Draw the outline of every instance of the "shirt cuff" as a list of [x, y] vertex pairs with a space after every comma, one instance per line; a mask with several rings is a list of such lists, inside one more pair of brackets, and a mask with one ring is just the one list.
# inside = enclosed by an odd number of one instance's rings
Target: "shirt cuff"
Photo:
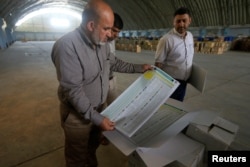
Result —
[[143, 65], [141, 64], [134, 64], [134, 69], [136, 73], [143, 73], [144, 72], [143, 69]]
[[101, 125], [102, 122], [104, 118], [104, 116], [100, 114], [100, 113], [95, 110], [92, 110], [92, 115], [91, 122], [96, 125], [98, 126]]

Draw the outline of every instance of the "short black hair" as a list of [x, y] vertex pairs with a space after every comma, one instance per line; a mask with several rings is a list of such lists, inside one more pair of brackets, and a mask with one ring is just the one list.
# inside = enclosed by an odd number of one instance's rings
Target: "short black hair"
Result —
[[191, 17], [190, 10], [188, 8], [184, 7], [181, 7], [177, 9], [174, 14], [174, 18], [176, 15], [180, 15], [187, 14]]
[[116, 13], [114, 13], [114, 23], [113, 27], [115, 27], [121, 30], [122, 28], [123, 30], [123, 21], [121, 17]]

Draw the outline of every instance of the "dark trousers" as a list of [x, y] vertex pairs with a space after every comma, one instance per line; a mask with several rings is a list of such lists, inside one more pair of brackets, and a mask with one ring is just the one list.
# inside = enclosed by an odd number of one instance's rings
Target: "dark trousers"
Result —
[[182, 80], [178, 80], [178, 79], [176, 80], [180, 82], [180, 84], [170, 97], [171, 98], [172, 98], [179, 101], [183, 102], [184, 100], [184, 99], [186, 92], [187, 82]]
[[61, 119], [62, 127], [64, 131], [65, 137], [65, 154], [66, 166], [69, 167], [94, 167], [98, 166], [98, 164], [96, 155], [96, 151], [99, 145], [100, 141], [101, 133], [101, 129], [98, 127], [94, 125], [89, 121], [85, 120], [81, 117], [74, 111], [72, 107], [62, 104], [60, 105]]

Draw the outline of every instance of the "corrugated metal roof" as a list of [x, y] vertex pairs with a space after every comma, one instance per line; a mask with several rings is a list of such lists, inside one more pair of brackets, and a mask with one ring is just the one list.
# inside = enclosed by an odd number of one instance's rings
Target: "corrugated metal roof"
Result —
[[[191, 10], [192, 14], [192, 27], [226, 26], [239, 26], [250, 25], [250, 0], [106, 0], [106, 2], [110, 4], [114, 11], [121, 15], [125, 23], [124, 30], [134, 30], [157, 29], [172, 27], [172, 16], [174, 12], [178, 7], [185, 6]], [[84, 6], [87, 2], [87, 0], [0, 0], [0, 17], [4, 18], [8, 25], [13, 26], [19, 19], [33, 11], [47, 7], [63, 7], [72, 9], [81, 12]]]

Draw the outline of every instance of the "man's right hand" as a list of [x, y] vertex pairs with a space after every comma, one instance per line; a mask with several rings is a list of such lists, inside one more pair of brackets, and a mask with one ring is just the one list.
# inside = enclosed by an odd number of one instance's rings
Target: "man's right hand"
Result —
[[102, 130], [106, 131], [110, 131], [114, 130], [115, 126], [115, 123], [111, 121], [106, 117], [105, 117], [102, 122], [100, 126]]
[[163, 67], [163, 64], [158, 62], [155, 62], [155, 66], [161, 68]]

